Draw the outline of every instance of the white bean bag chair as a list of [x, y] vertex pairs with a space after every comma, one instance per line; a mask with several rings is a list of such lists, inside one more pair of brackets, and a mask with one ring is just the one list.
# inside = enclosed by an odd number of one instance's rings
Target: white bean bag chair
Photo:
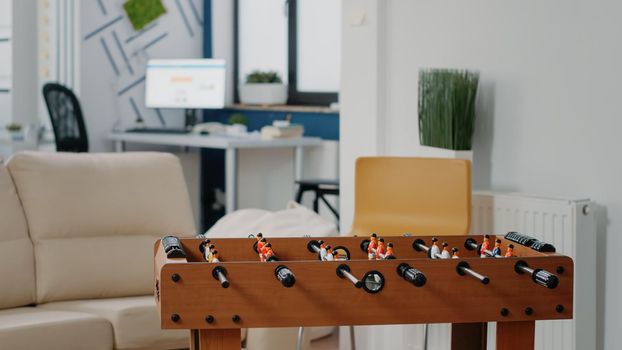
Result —
[[225, 216], [213, 225], [205, 234], [207, 237], [230, 238], [237, 238], [248, 237], [249, 234], [263, 233], [265, 237], [289, 237], [312, 236], [337, 236], [338, 232], [336, 224], [326, 219], [309, 209], [295, 202], [292, 201], [287, 204], [287, 209], [273, 212], [260, 209], [244, 209], [236, 211]]
[[[242, 209], [226, 215], [218, 221], [205, 233], [205, 237], [220, 238], [244, 238], [251, 234], [262, 233], [266, 237], [294, 237], [311, 236], [315, 237], [334, 236], [339, 235], [335, 223], [322, 217], [311, 210], [291, 200], [286, 209], [274, 212], [260, 209]], [[281, 328], [279, 329], [249, 329], [246, 338], [246, 349], [251, 350], [278, 349], [289, 350], [295, 348], [295, 339], [297, 339], [297, 328]], [[305, 329], [305, 337], [312, 340], [328, 336], [334, 331], [335, 327], [310, 327]], [[284, 341], [275, 342], [274, 332], [280, 333], [279, 339], [286, 338], [292, 341]]]

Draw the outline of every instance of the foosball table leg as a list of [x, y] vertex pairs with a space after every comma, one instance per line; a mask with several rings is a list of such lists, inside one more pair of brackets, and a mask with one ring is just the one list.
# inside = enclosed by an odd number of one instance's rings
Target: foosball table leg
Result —
[[222, 329], [206, 330], [202, 329], [200, 330], [191, 330], [191, 343], [190, 350], [239, 350], [241, 347], [241, 329]]
[[452, 323], [451, 342], [451, 350], [485, 350], [487, 347], [487, 323]]
[[496, 350], [527, 350], [534, 349], [535, 321], [520, 321], [518, 322], [497, 322]]

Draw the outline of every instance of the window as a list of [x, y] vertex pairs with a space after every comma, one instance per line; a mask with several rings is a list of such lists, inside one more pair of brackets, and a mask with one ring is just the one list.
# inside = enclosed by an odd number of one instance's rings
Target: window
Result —
[[[341, 22], [341, 0], [236, 0], [234, 25], [235, 29], [235, 41], [234, 74], [236, 83], [242, 83], [247, 75], [254, 70], [273, 70], [278, 72], [289, 87], [287, 103], [299, 105], [327, 105], [337, 101], [340, 82]], [[234, 98], [238, 101], [237, 86]]]

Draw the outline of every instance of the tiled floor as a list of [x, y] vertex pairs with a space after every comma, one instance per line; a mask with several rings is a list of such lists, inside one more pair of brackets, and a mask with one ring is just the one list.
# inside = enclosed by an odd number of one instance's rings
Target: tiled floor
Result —
[[339, 345], [338, 332], [334, 332], [331, 336], [313, 341], [311, 344], [310, 350], [339, 350]]

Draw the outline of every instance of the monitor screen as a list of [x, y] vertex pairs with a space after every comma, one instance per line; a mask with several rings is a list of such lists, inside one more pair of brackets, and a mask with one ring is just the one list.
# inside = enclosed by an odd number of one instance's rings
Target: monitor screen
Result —
[[148, 61], [146, 73], [146, 108], [185, 108], [210, 109], [223, 108], [225, 103], [225, 61], [218, 59], [156, 59]]

